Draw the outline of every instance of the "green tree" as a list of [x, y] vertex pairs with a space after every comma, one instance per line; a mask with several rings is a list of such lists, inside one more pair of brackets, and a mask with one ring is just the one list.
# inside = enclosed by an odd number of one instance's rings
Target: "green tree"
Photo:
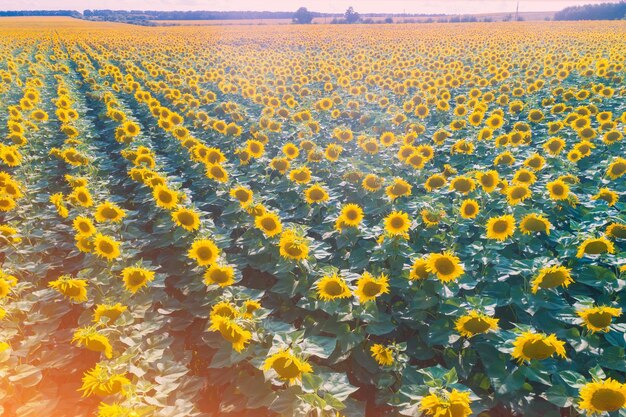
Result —
[[313, 14], [305, 7], [300, 7], [294, 14], [293, 18], [293, 22], [299, 24], [310, 24], [313, 18]]
[[355, 12], [352, 6], [350, 6], [346, 11], [344, 16], [347, 23], [350, 24], [358, 22], [360, 18], [359, 12]]

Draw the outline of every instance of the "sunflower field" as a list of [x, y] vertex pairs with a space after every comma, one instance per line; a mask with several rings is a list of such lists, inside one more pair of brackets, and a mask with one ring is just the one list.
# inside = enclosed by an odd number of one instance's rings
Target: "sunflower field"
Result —
[[615, 22], [187, 27], [146, 27], [58, 18], [1, 18], [0, 27], [0, 415], [26, 417], [292, 417], [626, 416], [626, 22]]

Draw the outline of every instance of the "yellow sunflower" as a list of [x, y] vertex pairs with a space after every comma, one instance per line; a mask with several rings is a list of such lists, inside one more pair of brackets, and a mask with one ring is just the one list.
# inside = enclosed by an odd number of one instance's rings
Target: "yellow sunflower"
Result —
[[230, 189], [230, 196], [238, 200], [242, 208], [246, 207], [252, 203], [253, 192], [248, 188], [241, 186]]
[[436, 189], [445, 186], [447, 182], [447, 180], [445, 176], [441, 174], [432, 174], [426, 181], [424, 185], [424, 186], [428, 192], [431, 192]]
[[412, 188], [410, 184], [401, 178], [395, 178], [392, 184], [386, 188], [386, 193], [389, 198], [393, 201], [397, 198], [403, 196], [410, 196]]
[[615, 222], [609, 224], [606, 229], [606, 235], [615, 238], [622, 239], [626, 239], [626, 224], [619, 223]]
[[85, 328], [80, 328], [73, 333], [72, 343], [77, 343], [77, 345], [86, 347], [89, 350], [103, 353], [107, 359], [111, 359], [113, 356], [113, 351], [112, 346], [107, 336], [102, 334], [98, 333], [96, 329], [92, 327]]
[[178, 193], [162, 185], [157, 185], [153, 191], [153, 197], [158, 207], [170, 210], [174, 209], [177, 206], [179, 198]]
[[379, 365], [384, 366], [390, 366], [394, 363], [393, 350], [389, 347], [387, 347], [381, 344], [374, 344], [370, 349], [371, 355], [376, 361]]
[[620, 383], [613, 379], [609, 378], [601, 381], [595, 381], [588, 383], [581, 387], [579, 393], [580, 397], [579, 406], [582, 410], [591, 414], [601, 414], [605, 412], [614, 412], [626, 407], [626, 384]]
[[146, 286], [150, 282], [154, 280], [155, 276], [154, 272], [144, 268], [134, 267], [127, 267], [123, 269], [121, 274], [125, 289], [133, 294], [134, 294], [140, 289]]
[[87, 291], [88, 282], [84, 279], [77, 279], [67, 275], [62, 275], [56, 280], [48, 282], [49, 287], [54, 289], [65, 297], [69, 299], [73, 302], [80, 303], [88, 300]]
[[192, 209], [182, 207], [172, 212], [172, 219], [176, 225], [188, 231], [192, 231], [197, 230], [200, 226], [200, 217], [196, 211]]
[[282, 232], [282, 224], [279, 217], [275, 214], [271, 212], [267, 212], [255, 218], [255, 226], [260, 230], [267, 236], [272, 237]]
[[94, 368], [84, 373], [82, 380], [82, 387], [78, 390], [83, 392], [82, 396], [86, 397], [94, 395], [103, 396], [113, 395], [121, 392], [123, 395], [125, 392], [125, 387], [131, 384], [131, 381], [123, 374], [115, 374], [111, 373], [103, 366], [97, 363]]
[[606, 174], [608, 176], [613, 180], [617, 179], [626, 173], [626, 158], [618, 157], [611, 163], [607, 169]]
[[235, 272], [233, 267], [229, 265], [221, 265], [213, 264], [205, 271], [204, 278], [204, 282], [207, 286], [212, 285], [217, 285], [221, 287], [231, 286], [234, 282], [234, 278]]
[[211, 325], [208, 330], [211, 331], [215, 331], [220, 333], [224, 339], [231, 343], [232, 349], [240, 353], [252, 339], [252, 335], [250, 331], [246, 330], [241, 326], [230, 318], [218, 315], [214, 315], [211, 319]]
[[532, 282], [532, 293], [536, 294], [539, 288], [547, 289], [554, 288], [559, 286], [568, 287], [573, 281], [570, 273], [572, 269], [562, 266], [553, 266], [551, 267], [545, 267], [541, 269], [539, 273]]
[[513, 235], [515, 228], [515, 218], [511, 215], [502, 215], [504, 216], [490, 218], [487, 223], [486, 230], [487, 238], [492, 239], [496, 239], [500, 241], [503, 241]]
[[79, 236], [83, 237], [87, 237], [91, 236], [96, 233], [96, 229], [92, 222], [89, 218], [81, 216], [77, 216], [73, 222], [73, 227], [77, 232]]
[[109, 261], [115, 259], [120, 256], [120, 248], [119, 250], [120, 243], [116, 241], [111, 237], [98, 233], [95, 237], [93, 241], [93, 250], [96, 255], [105, 258]]
[[321, 185], [316, 183], [308, 188], [304, 192], [306, 201], [309, 205], [323, 202], [328, 201], [329, 197], [327, 192]]
[[464, 268], [459, 258], [455, 256], [450, 252], [445, 252], [442, 254], [436, 253], [432, 253], [428, 256], [426, 268], [428, 272], [435, 274], [440, 281], [444, 283], [455, 281], [462, 275], [464, 274]]
[[463, 336], [469, 338], [478, 334], [482, 334], [492, 330], [497, 330], [499, 319], [494, 318], [474, 310], [470, 310], [469, 313], [461, 317], [455, 321], [455, 329]]
[[494, 170], [492, 170], [485, 172], [480, 172], [476, 175], [481, 186], [485, 192], [490, 193], [495, 190], [499, 182], [499, 176], [498, 172]]
[[478, 214], [480, 210], [478, 202], [472, 199], [464, 200], [460, 208], [460, 213], [462, 218], [467, 219], [471, 219], [475, 218]]
[[308, 257], [309, 249], [306, 237], [302, 236], [294, 231], [289, 229], [282, 232], [278, 245], [280, 250], [280, 255], [286, 259], [299, 260], [303, 260]]
[[470, 393], [454, 389], [450, 391], [439, 389], [436, 393], [432, 393], [422, 398], [418, 409], [427, 416], [438, 417], [466, 417], [473, 413], [470, 406], [472, 401], [470, 398]]
[[526, 361], [547, 359], [555, 354], [564, 358], [566, 357], [565, 346], [565, 342], [558, 340], [554, 334], [547, 335], [542, 333], [535, 333], [526, 331], [517, 337], [513, 344], [514, 348], [512, 355], [520, 364]]
[[427, 278], [429, 274], [428, 267], [428, 263], [427, 259], [418, 258], [414, 260], [409, 276], [409, 280], [423, 280]]
[[94, 216], [97, 222], [101, 222], [110, 221], [115, 223], [119, 222], [126, 216], [125, 211], [113, 203], [107, 201], [100, 204], [96, 209]]
[[366, 175], [362, 182], [362, 187], [366, 190], [370, 192], [376, 192], [382, 187], [383, 181], [381, 178], [374, 174], [369, 174], [367, 175]]
[[622, 308], [617, 308], [605, 306], [597, 306], [595, 307], [584, 308], [577, 311], [577, 315], [581, 318], [586, 328], [593, 333], [598, 332], [608, 332], [613, 318], [619, 317], [622, 313]]
[[618, 202], [619, 198], [619, 194], [605, 187], [601, 188], [597, 194], [591, 197], [592, 200], [601, 200], [606, 202], [609, 207], [613, 206]]
[[407, 213], [400, 211], [394, 211], [387, 216], [384, 220], [385, 230], [389, 235], [394, 236], [401, 236], [406, 237], [408, 231], [411, 225], [411, 222]]
[[382, 274], [378, 277], [374, 277], [368, 272], [364, 272], [357, 281], [357, 288], [354, 294], [358, 297], [360, 303], [363, 303], [375, 300], [379, 296], [389, 292], [389, 288], [388, 277], [384, 274]]
[[352, 297], [351, 291], [343, 279], [338, 274], [334, 273], [334, 274], [325, 276], [318, 280], [316, 286], [318, 294], [318, 298], [324, 301], [330, 301], [339, 299]]
[[358, 227], [362, 221], [364, 216], [363, 210], [359, 205], [350, 203], [343, 206], [341, 210], [340, 215], [337, 220], [336, 224], [336, 228], [340, 230], [344, 227]]
[[539, 232], [543, 232], [549, 235], [550, 233], [551, 224], [544, 216], [534, 213], [530, 213], [523, 218], [520, 223], [519, 227], [520, 231], [524, 234], [530, 234]]
[[474, 190], [476, 186], [475, 181], [471, 178], [464, 176], [458, 176], [451, 181], [450, 185], [450, 189], [457, 191], [463, 194], [467, 194]]
[[102, 321], [103, 318], [106, 318], [107, 323], [110, 324], [114, 323], [128, 308], [120, 303], [116, 303], [115, 305], [107, 304], [98, 304], [94, 310], [93, 321], [97, 323]]
[[546, 187], [549, 192], [550, 198], [554, 200], [562, 200], [567, 199], [570, 191], [568, 184], [558, 178], [557, 180], [547, 183]]
[[303, 374], [311, 373], [313, 370], [310, 364], [296, 356], [288, 349], [284, 349], [268, 357], [263, 364], [263, 370], [266, 371], [273, 370], [281, 380], [286, 381], [291, 384], [297, 381], [301, 380]]
[[576, 256], [577, 258], [581, 258], [586, 255], [597, 255], [605, 253], [613, 254], [615, 250], [613, 243], [607, 239], [603, 236], [599, 238], [589, 238], [582, 242], [579, 246]]
[[216, 244], [212, 240], [206, 239], [198, 239], [193, 242], [187, 256], [191, 259], [195, 260], [199, 266], [207, 266], [213, 264], [217, 259], [219, 257], [220, 251]]

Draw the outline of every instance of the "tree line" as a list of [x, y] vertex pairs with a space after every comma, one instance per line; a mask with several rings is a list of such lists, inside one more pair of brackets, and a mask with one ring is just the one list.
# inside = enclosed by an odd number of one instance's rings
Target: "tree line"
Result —
[[618, 3], [611, 3], [591, 4], [580, 6], [576, 6], [568, 7], [556, 13], [553, 20], [617, 20], [626, 18], [626, 2], [622, 1]]

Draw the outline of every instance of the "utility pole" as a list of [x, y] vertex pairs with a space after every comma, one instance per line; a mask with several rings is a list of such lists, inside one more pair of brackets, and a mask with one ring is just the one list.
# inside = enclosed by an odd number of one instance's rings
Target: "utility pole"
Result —
[[515, 16], [515, 21], [518, 21], [519, 4], [519, 1], [517, 1], [517, 4]]

